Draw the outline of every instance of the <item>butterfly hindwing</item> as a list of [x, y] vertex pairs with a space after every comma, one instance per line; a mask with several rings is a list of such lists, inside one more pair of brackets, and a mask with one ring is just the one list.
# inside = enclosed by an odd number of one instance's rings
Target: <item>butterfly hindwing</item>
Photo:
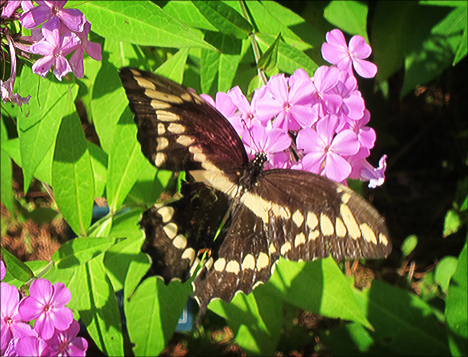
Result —
[[226, 207], [228, 207], [227, 196], [200, 183], [183, 183], [181, 191], [182, 199], [163, 205], [157, 204], [143, 213], [140, 223], [141, 228], [145, 233], [145, 241], [142, 247], [142, 251], [151, 257], [152, 263], [148, 276], [161, 276], [167, 283], [175, 279], [183, 282], [189, 279], [199, 262], [198, 254], [202, 251], [211, 248], [215, 236], [225, 212]]

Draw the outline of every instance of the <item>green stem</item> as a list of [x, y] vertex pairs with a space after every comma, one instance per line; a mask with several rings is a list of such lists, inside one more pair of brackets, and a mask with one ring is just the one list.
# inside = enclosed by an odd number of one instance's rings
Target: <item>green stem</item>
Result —
[[[256, 62], [257, 66], [261, 56], [261, 55], [255, 35], [255, 29], [249, 34]], [[240, 4], [244, 17], [251, 23], [254, 28], [253, 23], [253, 22], [248, 13], [245, 5], [245, 1], [243, 0], [239, 0]], [[263, 69], [258, 69], [258, 74], [262, 80], [265, 85], [267, 84], [267, 79]]]

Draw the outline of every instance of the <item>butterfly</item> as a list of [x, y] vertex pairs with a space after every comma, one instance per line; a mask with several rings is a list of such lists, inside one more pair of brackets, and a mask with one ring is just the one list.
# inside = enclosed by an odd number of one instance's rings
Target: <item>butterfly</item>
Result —
[[248, 294], [259, 284], [268, 281], [280, 256], [295, 261], [307, 261], [331, 256], [336, 260], [366, 258], [384, 258], [390, 254], [392, 247], [384, 220], [367, 201], [347, 187], [316, 174], [300, 170], [284, 169], [262, 170], [267, 159], [264, 153], [258, 153], [250, 161], [239, 136], [225, 117], [191, 90], [159, 75], [126, 66], [120, 70], [119, 74], [138, 128], [137, 137], [144, 155], [157, 168], [176, 172], [185, 171], [186, 179], [181, 186], [181, 199], [165, 204], [157, 204], [143, 213], [139, 226], [145, 233], [145, 241], [141, 249], [151, 257], [152, 265], [149, 274], [160, 276], [168, 283], [172, 280], [187, 281], [200, 265], [200, 256], [206, 255], [193, 282], [194, 296], [200, 307], [199, 318], [205, 313], [211, 300], [219, 298], [229, 303], [238, 291]]

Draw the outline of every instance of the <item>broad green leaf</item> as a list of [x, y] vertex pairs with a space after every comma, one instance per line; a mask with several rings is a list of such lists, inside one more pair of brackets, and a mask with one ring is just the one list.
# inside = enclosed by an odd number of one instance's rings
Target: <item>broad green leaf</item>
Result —
[[87, 237], [83, 238], [76, 238], [69, 241], [64, 244], [56, 251], [52, 257], [52, 261], [56, 263], [57, 267], [63, 269], [84, 264], [101, 254], [120, 241], [122, 239], [112, 238], [106, 238]]
[[178, 48], [189, 47], [212, 48], [187, 27], [168, 14], [152, 2], [142, 1], [134, 1], [130, 2], [118, 1], [94, 1], [81, 3], [77, 8], [81, 10], [93, 25], [92, 30], [107, 39], [113, 39], [119, 41], [146, 46], [167, 47]]
[[75, 112], [63, 118], [57, 137], [54, 154], [54, 159], [52, 167], [52, 184], [54, 191], [55, 200], [61, 213], [74, 232], [79, 235], [84, 236], [91, 223], [94, 198], [94, 177], [87, 143], [78, 114]]
[[109, 164], [107, 190], [107, 195], [109, 207], [111, 212], [117, 212], [126, 197], [135, 183], [141, 169], [146, 163], [146, 159], [141, 152], [140, 145], [136, 138], [137, 128], [133, 121], [133, 115], [128, 107], [123, 114], [114, 132], [114, 147], [109, 156]]
[[[125, 206], [146, 206], [154, 204], [164, 190], [165, 186], [158, 178], [157, 169], [146, 160], [143, 162], [137, 179], [131, 190], [125, 200]], [[172, 172], [170, 172], [171, 176]]]
[[107, 270], [107, 274], [111, 281], [115, 291], [122, 290], [131, 262], [135, 260], [137, 255], [141, 254], [141, 247], [144, 241], [142, 237], [133, 239], [128, 238], [114, 245], [105, 253], [104, 264]]
[[352, 35], [359, 35], [365, 38], [366, 42], [370, 43], [367, 34], [367, 24], [368, 6], [364, 3], [357, 1], [334, 1], [331, 1], [324, 11], [324, 18], [333, 25]]
[[7, 250], [1, 246], [1, 251], [3, 256], [5, 265], [8, 272], [16, 279], [22, 282], [26, 282], [34, 276], [34, 275], [30, 268], [22, 262]]
[[231, 35], [239, 39], [245, 39], [253, 29], [249, 22], [242, 17], [239, 13], [229, 6], [220, 1], [200, 1], [193, 1], [193, 3], [212, 25], [225, 35]]
[[[52, 183], [51, 175], [53, 158], [54, 146], [51, 146], [47, 152], [34, 173], [34, 177], [40, 181], [51, 185]], [[18, 166], [22, 167], [21, 157], [20, 150], [20, 142], [19, 138], [15, 138], [2, 143], [2, 148], [8, 155]]]
[[362, 352], [373, 354], [383, 350], [393, 355], [414, 355], [416, 350], [418, 355], [426, 356], [449, 355], [447, 340], [437, 318], [433, 315], [431, 306], [415, 295], [401, 289], [379, 281], [374, 280], [370, 289], [359, 291], [355, 290], [355, 295], [361, 309], [366, 315], [374, 329], [368, 333], [373, 340], [372, 349], [367, 349]]
[[394, 3], [388, 2], [378, 2], [375, 7], [371, 33], [372, 33], [372, 42], [374, 62], [378, 67], [378, 72], [376, 78], [380, 83], [386, 80], [403, 66], [405, 55], [410, 48], [412, 28], [411, 24], [417, 16], [420, 16], [417, 11], [418, 7], [417, 2], [406, 2], [399, 2], [397, 7]]
[[[219, 61], [222, 53], [211, 51], [203, 50], [201, 51], [200, 66], [200, 79], [201, 89], [202, 93], [209, 94], [213, 84], [219, 71]], [[206, 36], [206, 40], [212, 43], [219, 43], [218, 38], [224, 36], [220, 33], [209, 32]]]
[[278, 48], [281, 37], [281, 34], [279, 34], [275, 41], [261, 57], [259, 61], [257, 66], [259, 69], [263, 69], [266, 70], [270, 67], [275, 67], [276, 65], [278, 54]]
[[52, 73], [49, 73], [47, 78], [43, 79], [35, 74], [28, 68], [24, 68], [20, 76], [17, 80], [21, 83], [21, 87], [29, 89], [29, 93], [35, 96], [30, 99], [28, 109], [19, 113], [18, 120], [18, 132], [20, 143], [21, 160], [24, 177], [24, 187], [25, 193], [28, 189], [32, 178], [37, 168], [55, 142], [58, 131], [63, 117], [70, 114], [74, 111], [73, 103], [78, 92], [78, 86], [72, 83], [65, 83], [65, 78], [62, 83], [55, 79]]
[[181, 49], [169, 59], [165, 62], [159, 67], [157, 68], [156, 73], [166, 77], [178, 83], [182, 83], [184, 71], [188, 55], [188, 49]]
[[[283, 42], [280, 41], [278, 51], [278, 60], [277, 65], [280, 71], [291, 74], [296, 70], [300, 68], [304, 69], [311, 77], [317, 67], [317, 66], [308, 56], [301, 51]], [[275, 38], [268, 35], [262, 34], [257, 34], [256, 36], [258, 40], [259, 45], [263, 52], [266, 52], [273, 43]]]
[[104, 197], [104, 190], [107, 183], [107, 176], [108, 156], [101, 148], [94, 144], [88, 141], [87, 144], [92, 166], [92, 170], [94, 174], [95, 192], [95, 197]]
[[14, 207], [14, 198], [12, 173], [12, 163], [10, 157], [7, 152], [1, 149], [1, 184], [1, 201], [3, 205], [7, 208], [9, 212], [13, 215], [15, 214]]
[[109, 356], [123, 356], [123, 341], [120, 314], [115, 294], [103, 264], [103, 255], [83, 265], [86, 279], [86, 289], [82, 295], [74, 297], [84, 300], [80, 302], [83, 308], [80, 312], [81, 318], [89, 333], [100, 350]]
[[0, 161], [1, 169], [1, 201], [10, 212], [14, 216], [14, 203], [13, 201], [14, 197], [13, 190], [12, 165], [11, 160], [9, 155], [3, 148], [3, 144], [8, 141], [8, 134], [3, 120], [0, 119], [1, 153], [1, 163]]
[[332, 318], [338, 318], [358, 322], [371, 329], [371, 326], [363, 311], [358, 306], [354, 294], [354, 289], [349, 281], [345, 278], [332, 258], [318, 260], [311, 262], [292, 262], [280, 259], [276, 270], [269, 282], [284, 299], [295, 306], [308, 311]]
[[[309, 49], [313, 46], [304, 38], [301, 38], [294, 30], [307, 31], [309, 36], [312, 35], [312, 29], [307, 22], [294, 12], [275, 2], [271, 2], [247, 1], [246, 5], [251, 14], [259, 33], [267, 34], [275, 38], [280, 34], [284, 42], [302, 51]], [[238, 2], [227, 2], [236, 9]]]
[[191, 27], [198, 28], [211, 31], [217, 31], [216, 27], [215, 27], [203, 16], [195, 5], [192, 1], [170, 1], [163, 7], [164, 11], [170, 15], [186, 25]]
[[467, 245], [466, 243], [458, 259], [458, 265], [456, 271], [452, 277], [448, 290], [445, 313], [447, 320], [447, 324], [455, 334], [464, 338], [468, 338], [468, 326], [467, 319], [468, 313], [467, 309], [468, 301], [467, 295], [468, 287], [467, 278], [468, 274], [467, 249]]
[[[267, 286], [260, 286], [248, 295], [241, 293], [237, 294], [229, 304], [225, 303], [220, 300], [216, 300], [210, 303], [210, 309], [227, 319], [228, 324], [235, 336], [236, 343], [249, 355], [255, 355], [266, 356], [273, 355], [280, 337], [281, 330], [283, 323], [283, 316], [282, 311], [283, 301], [269, 290]], [[272, 313], [273, 310], [278, 313]]]
[[435, 270], [435, 280], [439, 285], [442, 291], [446, 293], [448, 289], [450, 280], [456, 271], [458, 264], [458, 259], [452, 256], [446, 256], [441, 259], [437, 266]]
[[[137, 57], [132, 46], [115, 41], [106, 39], [104, 51], [109, 52], [109, 60], [103, 59], [101, 68], [96, 78], [91, 103], [93, 122], [100, 141], [101, 147], [108, 155], [112, 152], [114, 144], [114, 131], [118, 121], [128, 104], [117, 70], [119, 68], [129, 64], [128, 60], [133, 60], [133, 56]], [[131, 54], [127, 53], [131, 50]]]
[[178, 321], [186, 304], [187, 299], [191, 292], [191, 287], [189, 283], [182, 284], [178, 282], [172, 282], [166, 286], [161, 278], [151, 277], [142, 282], [129, 302], [125, 299], [125, 314], [127, 318], [127, 326], [130, 339], [134, 346], [134, 352], [136, 356], [156, 356], [160, 354], [175, 331]]

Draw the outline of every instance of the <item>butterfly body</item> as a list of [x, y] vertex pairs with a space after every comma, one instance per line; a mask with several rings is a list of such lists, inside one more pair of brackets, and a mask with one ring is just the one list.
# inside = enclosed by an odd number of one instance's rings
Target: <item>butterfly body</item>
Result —
[[200, 316], [205, 312], [210, 301], [218, 297], [229, 302], [238, 291], [249, 293], [260, 283], [268, 281], [280, 256], [295, 261], [316, 259], [331, 256], [335, 259], [384, 258], [391, 252], [391, 246], [384, 220], [368, 202], [345, 186], [318, 175], [300, 170], [282, 169], [263, 170], [267, 157], [261, 151], [250, 161], [239, 136], [224, 116], [189, 89], [158, 75], [132, 68], [121, 68], [120, 76], [138, 127], [138, 138], [144, 154], [157, 168], [175, 171], [185, 171], [187, 180], [182, 186], [180, 200], [164, 205], [157, 205], [144, 213], [140, 225], [147, 235], [142, 250], [150, 255], [153, 261], [152, 274], [162, 276], [167, 283], [175, 278], [184, 281], [190, 278], [198, 264], [201, 252], [209, 252], [194, 281], [194, 295], [200, 306]]

